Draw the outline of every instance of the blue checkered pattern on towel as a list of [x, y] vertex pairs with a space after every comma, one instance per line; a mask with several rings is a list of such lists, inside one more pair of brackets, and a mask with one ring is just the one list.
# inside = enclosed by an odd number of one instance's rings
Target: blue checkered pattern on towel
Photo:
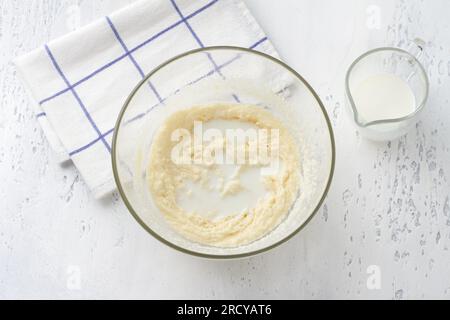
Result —
[[[155, 67], [172, 56], [193, 49], [216, 45], [235, 45], [263, 51], [276, 56], [276, 52], [241, 0], [146, 0], [141, 1], [62, 38], [48, 44], [25, 57], [18, 59], [17, 64], [40, 107], [37, 116], [41, 121], [49, 122], [53, 132], [46, 132], [47, 135], [54, 134], [59, 138], [64, 148], [97, 198], [114, 189], [110, 160], [111, 142], [116, 118], [127, 96], [138, 82]], [[153, 98], [155, 106], [163, 104], [166, 98], [158, 89], [158, 84], [149, 81], [148, 86]], [[220, 74], [229, 62], [219, 65], [212, 56], [208, 56], [212, 69], [201, 78], [206, 77], [215, 73]]]

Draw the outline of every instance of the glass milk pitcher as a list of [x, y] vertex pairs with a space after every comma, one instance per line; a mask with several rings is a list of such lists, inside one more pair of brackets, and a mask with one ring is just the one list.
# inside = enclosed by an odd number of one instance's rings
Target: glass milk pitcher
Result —
[[407, 133], [411, 126], [415, 124], [419, 114], [423, 109], [428, 97], [429, 87], [429, 81], [425, 70], [419, 60], [423, 52], [424, 44], [423, 40], [415, 40], [416, 54], [414, 55], [402, 49], [386, 47], [372, 50], [362, 55], [350, 66], [346, 78], [346, 90], [348, 107], [351, 116], [361, 135], [371, 140], [380, 141], [393, 140]]

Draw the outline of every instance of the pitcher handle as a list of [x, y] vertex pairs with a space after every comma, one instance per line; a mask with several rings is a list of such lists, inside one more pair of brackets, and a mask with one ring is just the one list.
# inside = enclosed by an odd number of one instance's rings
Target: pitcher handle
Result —
[[416, 39], [412, 40], [409, 46], [408, 52], [409, 52], [414, 56], [415, 56], [417, 60], [421, 60], [423, 56], [426, 45], [426, 43], [423, 39], [419, 38], [414, 38]]
[[[426, 42], [423, 39], [419, 38], [414, 38], [416, 39], [412, 40], [407, 51], [413, 56], [423, 65], [423, 59], [424, 51], [426, 46]], [[415, 75], [416, 71], [414, 71], [407, 77], [407, 82]]]

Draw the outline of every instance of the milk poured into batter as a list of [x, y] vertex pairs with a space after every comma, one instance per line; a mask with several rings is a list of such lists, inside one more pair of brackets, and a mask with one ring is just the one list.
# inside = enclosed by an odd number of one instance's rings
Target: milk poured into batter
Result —
[[[188, 211], [196, 212], [210, 219], [224, 218], [231, 213], [242, 212], [250, 208], [255, 206], [260, 198], [265, 196], [267, 192], [261, 179], [261, 167], [242, 166], [237, 164], [229, 164], [225, 165], [210, 167], [208, 180], [195, 182], [187, 181], [185, 187], [179, 190], [178, 197], [179, 204], [184, 210]], [[256, 125], [240, 121], [226, 120], [220, 120], [214, 119], [203, 124], [203, 131], [213, 128], [218, 129], [225, 135], [225, 131], [229, 129], [255, 130], [259, 129]]]
[[[153, 200], [173, 229], [188, 239], [202, 244], [219, 247], [236, 247], [249, 244], [265, 236], [275, 229], [287, 216], [299, 193], [300, 187], [300, 155], [296, 140], [288, 128], [270, 112], [258, 106], [237, 104], [216, 104], [207, 106], [198, 106], [179, 110], [168, 117], [155, 136], [152, 145], [147, 175], [148, 184]], [[243, 144], [232, 143], [230, 148], [232, 155], [244, 150], [244, 164], [239, 161], [211, 163], [197, 156], [209, 154], [195, 147], [197, 142], [207, 150], [211, 144], [228, 151], [228, 135], [225, 145], [223, 140], [195, 139], [204, 135], [208, 129], [221, 133], [225, 130], [238, 129], [270, 133], [270, 140], [263, 138], [258, 146], [258, 161], [253, 164], [250, 149], [255, 139], [245, 139]], [[271, 156], [267, 159], [264, 150], [270, 151]], [[199, 131], [199, 122], [203, 130]]]
[[368, 122], [379, 120], [394, 119], [406, 116], [414, 112], [416, 103], [414, 94], [409, 85], [399, 77], [392, 74], [379, 74], [368, 78], [361, 82], [353, 93], [353, 98], [359, 114], [363, 121]]

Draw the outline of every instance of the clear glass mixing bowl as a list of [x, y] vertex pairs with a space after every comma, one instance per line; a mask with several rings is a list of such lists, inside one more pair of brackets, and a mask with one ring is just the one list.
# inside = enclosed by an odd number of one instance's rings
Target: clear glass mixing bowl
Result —
[[[335, 162], [335, 144], [331, 125], [324, 106], [310, 85], [295, 71], [284, 63], [266, 54], [242, 48], [221, 46], [205, 48], [184, 53], [162, 64], [149, 74], [131, 93], [119, 115], [113, 139], [112, 161], [115, 180], [119, 191], [130, 213], [145, 230], [159, 240], [177, 250], [200, 257], [225, 259], [245, 257], [263, 252], [275, 247], [291, 238], [305, 226], [319, 209], [331, 184]], [[301, 171], [300, 192], [286, 219], [273, 231], [264, 237], [248, 245], [232, 248], [221, 248], [195, 243], [184, 238], [172, 229], [154, 203], [146, 182], [148, 159], [154, 134], [169, 115], [179, 109], [199, 105], [209, 105], [215, 103], [238, 103], [255, 105], [270, 111], [285, 124], [297, 141], [301, 157]]]

